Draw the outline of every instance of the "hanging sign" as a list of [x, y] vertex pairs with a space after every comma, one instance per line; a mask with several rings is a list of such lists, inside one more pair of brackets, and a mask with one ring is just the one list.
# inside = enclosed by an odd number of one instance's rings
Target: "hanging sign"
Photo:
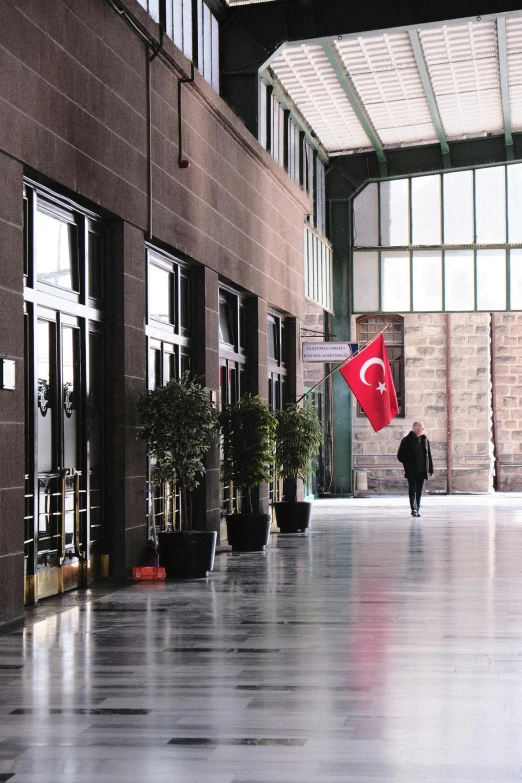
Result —
[[358, 343], [351, 343], [345, 342], [341, 343], [329, 342], [324, 343], [316, 342], [314, 343], [303, 343], [302, 348], [302, 357], [303, 361], [312, 362], [342, 362], [358, 350]]

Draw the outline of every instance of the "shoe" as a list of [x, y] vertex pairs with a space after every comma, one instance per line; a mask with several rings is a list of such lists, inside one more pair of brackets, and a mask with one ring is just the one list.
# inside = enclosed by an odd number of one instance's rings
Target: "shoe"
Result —
[[416, 514], [417, 517], [421, 517], [421, 515], [419, 511], [417, 511]]
[[416, 517], [418, 516], [418, 512], [416, 510], [412, 510], [411, 512], [411, 516]]

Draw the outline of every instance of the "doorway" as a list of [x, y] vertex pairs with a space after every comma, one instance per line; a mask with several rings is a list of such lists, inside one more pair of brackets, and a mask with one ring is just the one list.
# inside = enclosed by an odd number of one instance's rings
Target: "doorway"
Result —
[[25, 528], [25, 602], [29, 603], [85, 585], [108, 574], [107, 453], [105, 440], [107, 423], [106, 374], [105, 280], [109, 230], [102, 222], [29, 182], [25, 186], [26, 276], [25, 296], [26, 350], [26, 505]]

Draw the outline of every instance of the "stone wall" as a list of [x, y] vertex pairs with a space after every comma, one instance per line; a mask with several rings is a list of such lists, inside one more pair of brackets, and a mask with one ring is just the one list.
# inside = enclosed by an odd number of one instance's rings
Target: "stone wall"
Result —
[[498, 313], [493, 316], [496, 348], [495, 355], [495, 380], [499, 469], [498, 489], [502, 491], [522, 491], [522, 313]]
[[[354, 425], [353, 430], [354, 468], [367, 468], [368, 493], [404, 493], [406, 486], [401, 464], [395, 459], [400, 440], [410, 431], [413, 420], [423, 420], [431, 443], [435, 472], [427, 487], [429, 492], [447, 492], [447, 455], [448, 421], [446, 379], [446, 360], [448, 323], [451, 348], [451, 420], [453, 432], [453, 450], [452, 490], [458, 492], [486, 492], [491, 489], [492, 471], [489, 336], [489, 315], [481, 313], [461, 314], [408, 314], [404, 316], [405, 354], [405, 408], [403, 417], [396, 417], [389, 427], [375, 434], [365, 417], [357, 414], [354, 401]], [[352, 332], [356, 334], [355, 317]]]

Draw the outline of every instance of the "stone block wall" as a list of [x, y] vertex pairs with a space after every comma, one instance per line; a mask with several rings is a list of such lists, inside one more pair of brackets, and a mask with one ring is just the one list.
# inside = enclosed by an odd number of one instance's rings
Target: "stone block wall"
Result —
[[522, 313], [498, 313], [493, 315], [493, 321], [495, 332], [495, 381], [499, 470], [498, 490], [503, 491], [522, 491]]
[[[364, 416], [357, 415], [354, 401], [354, 425], [353, 430], [354, 468], [367, 467], [368, 491], [375, 494], [402, 493], [407, 489], [402, 467], [395, 458], [400, 441], [410, 430], [414, 420], [423, 420], [431, 444], [435, 473], [428, 485], [428, 492], [447, 492], [447, 462], [448, 408], [446, 376], [447, 335], [449, 326], [451, 366], [451, 419], [453, 434], [452, 462], [452, 488], [454, 492], [489, 492], [492, 486], [491, 393], [489, 342], [489, 315], [482, 313], [460, 314], [405, 314], [404, 319], [405, 363], [405, 408], [403, 417], [396, 417], [389, 427], [375, 433]], [[354, 317], [352, 334], [356, 334], [356, 321]]]

